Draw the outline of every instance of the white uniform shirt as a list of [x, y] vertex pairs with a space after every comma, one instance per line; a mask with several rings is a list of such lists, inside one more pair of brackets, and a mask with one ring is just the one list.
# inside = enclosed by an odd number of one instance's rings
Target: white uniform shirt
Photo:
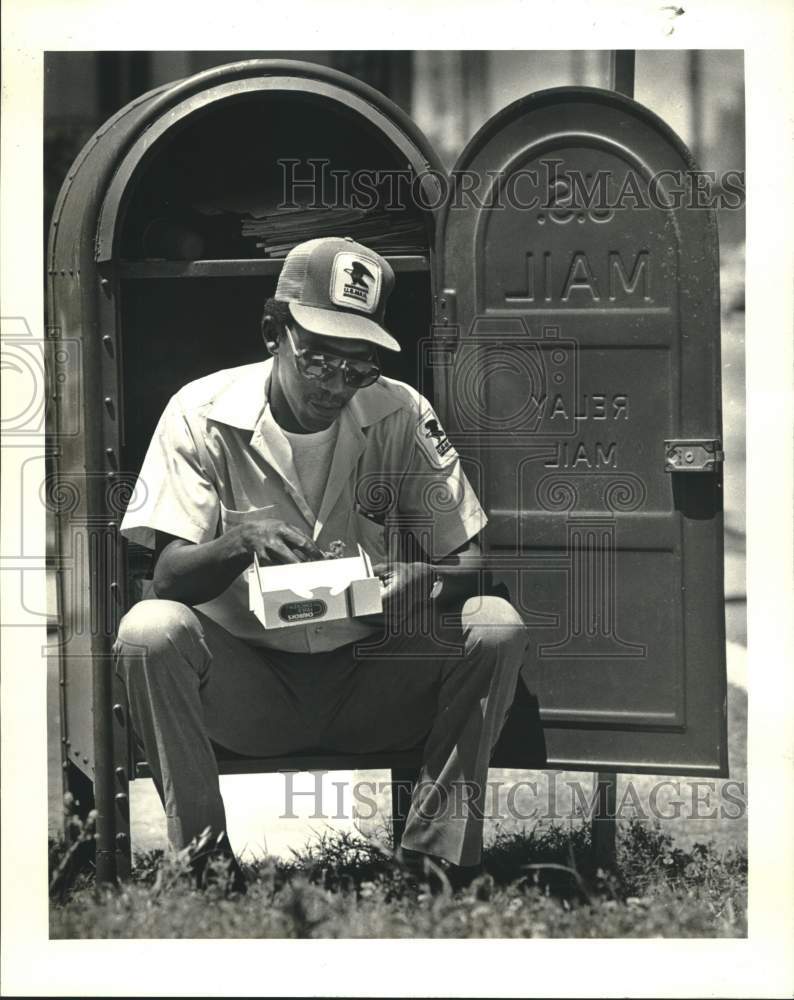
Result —
[[[340, 412], [337, 442], [317, 518], [303, 495], [286, 438], [264, 433], [268, 412], [266, 389], [274, 362], [268, 361], [221, 371], [187, 384], [172, 397], [158, 422], [120, 531], [129, 541], [154, 549], [156, 530], [200, 544], [211, 540], [248, 518], [275, 517], [299, 527], [323, 548], [338, 538], [354, 553], [359, 542], [375, 563], [398, 555], [386, 549], [395, 531], [412, 530], [432, 559], [442, 558], [482, 531], [487, 519], [461, 467], [457, 453], [444, 434], [428, 401], [409, 385], [384, 377], [358, 392]], [[309, 653], [329, 650], [372, 634], [374, 628], [354, 619], [265, 630], [249, 610], [246, 574], [242, 574], [220, 597], [196, 607], [249, 644]]]

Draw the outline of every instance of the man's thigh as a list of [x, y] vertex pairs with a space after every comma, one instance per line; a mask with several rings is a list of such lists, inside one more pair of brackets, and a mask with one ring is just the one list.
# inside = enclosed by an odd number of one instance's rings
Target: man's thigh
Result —
[[437, 717], [441, 683], [447, 672], [465, 659], [466, 645], [459, 610], [434, 619], [418, 618], [352, 647], [351, 658], [355, 666], [344, 687], [338, 694], [323, 730], [324, 745], [333, 750], [351, 752], [399, 751], [417, 748], [423, 745]]
[[304, 750], [318, 745], [331, 677], [322, 673], [316, 658], [248, 645], [198, 610], [191, 609], [199, 624], [211, 662], [201, 681], [199, 691], [208, 735], [216, 744], [237, 753], [254, 756], [275, 756]]
[[327, 653], [297, 654], [247, 646], [198, 611], [214, 663], [201, 693], [210, 735], [219, 744], [238, 753], [272, 755], [318, 748], [331, 751], [357, 753], [406, 750], [422, 746], [437, 718], [441, 681], [464, 662], [472, 638], [467, 623], [479, 617], [475, 600], [466, 603], [467, 615], [460, 608], [442, 609], [432, 616], [421, 613], [400, 627], [366, 641]]

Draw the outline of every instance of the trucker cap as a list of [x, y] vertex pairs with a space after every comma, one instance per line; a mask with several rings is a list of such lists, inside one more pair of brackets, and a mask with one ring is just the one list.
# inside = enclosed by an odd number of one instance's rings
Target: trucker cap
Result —
[[347, 237], [325, 237], [300, 243], [291, 250], [285, 259], [278, 281], [275, 298], [287, 302], [292, 316], [303, 328], [318, 335], [368, 341], [392, 351], [400, 351], [400, 344], [382, 326], [386, 302], [394, 286], [394, 273], [389, 263], [377, 253]]

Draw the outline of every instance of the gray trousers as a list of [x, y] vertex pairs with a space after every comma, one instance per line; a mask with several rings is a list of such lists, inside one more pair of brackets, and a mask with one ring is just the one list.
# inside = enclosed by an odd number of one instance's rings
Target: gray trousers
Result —
[[387, 634], [325, 653], [291, 653], [249, 646], [194, 608], [168, 600], [146, 600], [134, 605], [122, 620], [114, 649], [116, 670], [126, 686], [134, 729], [140, 740], [166, 812], [169, 843], [178, 850], [209, 825], [219, 833], [227, 826], [212, 741], [237, 753], [255, 756], [278, 756], [313, 749], [350, 754], [408, 750], [423, 746], [423, 763], [409, 811], [402, 846], [466, 866], [480, 862], [488, 762], [513, 700], [529, 634], [515, 609], [500, 597], [469, 598], [457, 612], [434, 618], [432, 627], [396, 635]]

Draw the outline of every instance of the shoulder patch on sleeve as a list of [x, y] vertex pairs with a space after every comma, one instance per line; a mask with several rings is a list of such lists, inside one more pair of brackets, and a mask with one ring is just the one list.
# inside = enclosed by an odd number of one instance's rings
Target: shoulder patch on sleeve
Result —
[[417, 443], [430, 464], [435, 468], [441, 469], [453, 463], [458, 457], [456, 450], [447, 437], [446, 433], [434, 413], [431, 412], [424, 413], [416, 427], [415, 435]]

